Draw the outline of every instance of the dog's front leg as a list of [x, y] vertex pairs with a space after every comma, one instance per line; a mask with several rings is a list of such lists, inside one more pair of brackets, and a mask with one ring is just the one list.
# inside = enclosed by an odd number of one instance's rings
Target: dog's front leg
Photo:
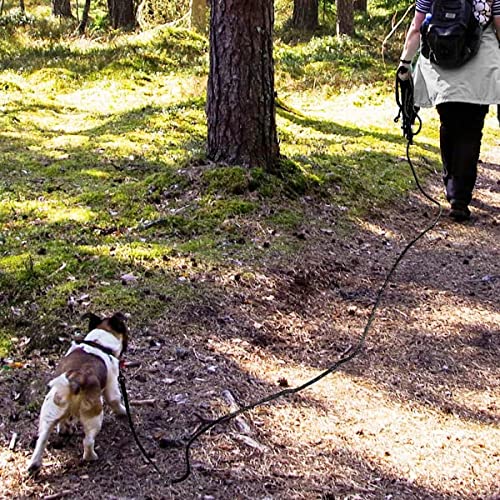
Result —
[[101, 429], [103, 420], [103, 412], [101, 411], [98, 415], [90, 417], [83, 415], [81, 417], [85, 435], [83, 442], [84, 451], [83, 454], [83, 460], [90, 461], [97, 460], [98, 456], [94, 449], [95, 442], [95, 438]]

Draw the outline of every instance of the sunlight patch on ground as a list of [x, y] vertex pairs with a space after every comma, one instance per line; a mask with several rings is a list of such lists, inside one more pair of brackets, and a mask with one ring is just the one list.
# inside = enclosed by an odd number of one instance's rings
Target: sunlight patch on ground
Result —
[[[360, 87], [347, 93], [342, 93], [331, 97], [325, 96], [319, 99], [317, 94], [293, 94], [285, 99], [288, 104], [307, 115], [318, 119], [333, 121], [340, 124], [349, 125], [355, 124], [362, 128], [380, 127], [385, 130], [389, 129], [390, 133], [397, 135], [401, 134], [401, 122], [393, 123], [398, 113], [398, 107], [393, 94], [388, 95], [382, 91], [379, 96], [374, 96], [373, 90]], [[417, 140], [424, 142], [430, 140], [425, 133], [430, 133], [435, 139], [437, 114], [434, 108], [420, 110], [419, 114], [422, 119], [424, 126]]]
[[384, 237], [393, 240], [401, 240], [401, 235], [395, 233], [389, 228], [376, 223], [372, 222], [367, 219], [356, 218], [356, 223], [364, 230], [380, 237]]
[[143, 84], [139, 81], [131, 83], [134, 87], [131, 93], [130, 84], [119, 81], [99, 82], [99, 85], [81, 89], [57, 96], [57, 102], [64, 106], [72, 106], [90, 113], [105, 113], [109, 114], [122, 113], [141, 106], [167, 107], [177, 102], [200, 95], [200, 78], [166, 77], [162, 75], [152, 84]]
[[[468, 421], [424, 406], [415, 401], [409, 402], [399, 400], [379, 387], [338, 371], [296, 396], [290, 403], [290, 397], [254, 410], [258, 418], [266, 417], [268, 428], [277, 428], [274, 439], [287, 448], [287, 453], [300, 455], [302, 461], [308, 456], [307, 449], [313, 447], [316, 462], [324, 460], [318, 455], [318, 450], [324, 450], [323, 459], [339, 450], [358, 456], [384, 473], [445, 493], [452, 493], [456, 484], [467, 485], [473, 490], [492, 487], [500, 471], [500, 466], [495, 457], [498, 451], [496, 443], [500, 442], [500, 430], [472, 421]], [[280, 390], [277, 381], [284, 380], [293, 388], [320, 373], [305, 366], [283, 361], [268, 354], [250, 354], [243, 341], [217, 341], [211, 338], [210, 342], [217, 352], [229, 357], [244, 370]]]
[[44, 150], [46, 147], [49, 151], [58, 150], [65, 150], [73, 148], [83, 147], [87, 145], [90, 139], [90, 138], [86, 136], [76, 135], [70, 135], [64, 134], [45, 141], [44, 146]]
[[10, 201], [11, 209], [17, 213], [29, 215], [30, 219], [32, 220], [32, 224], [38, 224], [42, 222], [55, 223], [65, 221], [72, 221], [84, 223], [96, 219], [96, 214], [89, 208], [76, 205], [70, 205], [65, 201], [41, 199], [36, 200], [16, 201]]
[[108, 179], [111, 177], [109, 173], [104, 171], [93, 168], [89, 168], [87, 169], [83, 169], [82, 172], [83, 174], [96, 179]]

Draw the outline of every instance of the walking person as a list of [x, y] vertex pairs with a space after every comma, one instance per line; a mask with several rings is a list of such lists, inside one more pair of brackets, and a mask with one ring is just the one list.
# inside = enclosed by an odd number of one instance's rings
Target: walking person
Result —
[[440, 120], [440, 147], [446, 196], [451, 206], [450, 217], [459, 223], [470, 219], [471, 213], [469, 208], [477, 175], [477, 166], [479, 158], [484, 121], [490, 105], [500, 104], [500, 0], [471, 0], [475, 17], [483, 28], [480, 45], [477, 54], [460, 67], [451, 69], [442, 67], [429, 59], [420, 55], [412, 72], [412, 62], [421, 47], [421, 25], [430, 19], [432, 3], [440, 0], [416, 0], [415, 13], [406, 38], [397, 72], [398, 77], [410, 73], [414, 80], [414, 91], [415, 105], [421, 107], [436, 106]]

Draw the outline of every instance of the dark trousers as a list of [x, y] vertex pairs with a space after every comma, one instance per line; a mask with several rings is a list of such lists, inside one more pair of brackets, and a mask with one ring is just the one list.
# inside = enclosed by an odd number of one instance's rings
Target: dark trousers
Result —
[[439, 114], [441, 123], [440, 130], [440, 147], [443, 166], [443, 177], [448, 201], [453, 200], [466, 205], [470, 203], [477, 175], [477, 165], [479, 158], [483, 126], [488, 109], [488, 105], [482, 105], [454, 102], [437, 105], [437, 110]]

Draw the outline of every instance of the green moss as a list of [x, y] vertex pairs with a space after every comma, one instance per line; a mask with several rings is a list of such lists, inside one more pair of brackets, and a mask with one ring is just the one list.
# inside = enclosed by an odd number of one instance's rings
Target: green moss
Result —
[[251, 176], [248, 169], [241, 167], [232, 167], [218, 166], [215, 168], [207, 171], [202, 174], [203, 179], [206, 183], [207, 187], [207, 192], [212, 193], [222, 192], [227, 194], [240, 195], [248, 191], [250, 186]]
[[7, 356], [12, 345], [11, 336], [11, 332], [8, 330], [0, 328], [0, 358]]

